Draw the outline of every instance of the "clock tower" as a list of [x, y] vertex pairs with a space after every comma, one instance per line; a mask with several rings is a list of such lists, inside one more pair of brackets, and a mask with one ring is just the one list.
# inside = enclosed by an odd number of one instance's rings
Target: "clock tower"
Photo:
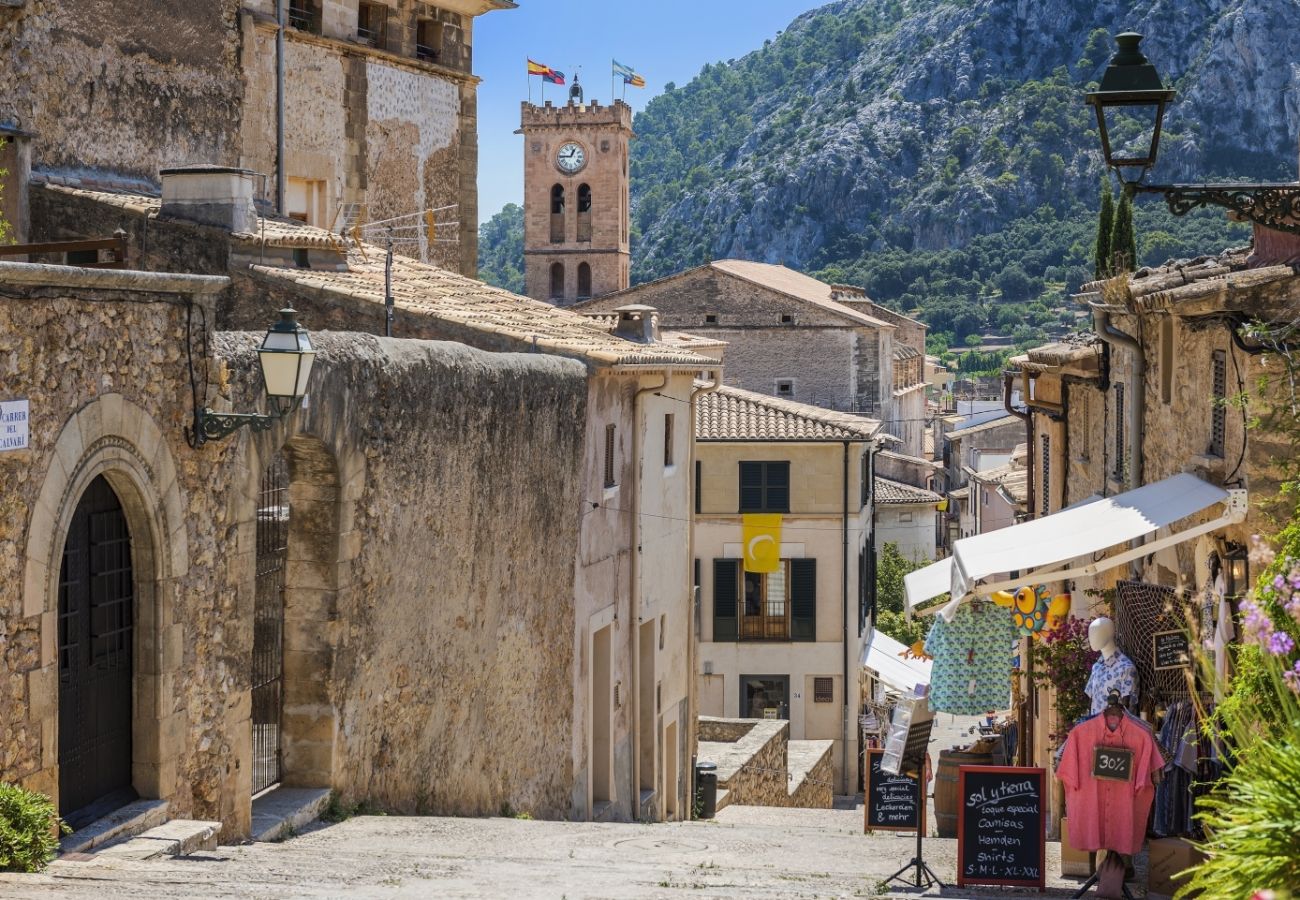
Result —
[[628, 157], [632, 115], [631, 106], [620, 100], [608, 106], [570, 102], [563, 106], [522, 104], [521, 133], [524, 137], [524, 242], [526, 295], [563, 306], [628, 287], [630, 283]]

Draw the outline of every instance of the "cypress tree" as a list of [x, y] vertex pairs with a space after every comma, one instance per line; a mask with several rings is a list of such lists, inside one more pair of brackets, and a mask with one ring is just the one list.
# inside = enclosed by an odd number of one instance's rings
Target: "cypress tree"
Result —
[[1113, 260], [1112, 275], [1135, 271], [1137, 258], [1135, 233], [1133, 225], [1133, 213], [1131, 199], [1126, 191], [1121, 197], [1116, 212], [1110, 242], [1110, 247]]
[[1095, 277], [1099, 279], [1109, 277], [1112, 262], [1111, 251], [1111, 233], [1114, 226], [1114, 202], [1109, 178], [1103, 174], [1100, 195], [1100, 207], [1094, 256], [1095, 270]]

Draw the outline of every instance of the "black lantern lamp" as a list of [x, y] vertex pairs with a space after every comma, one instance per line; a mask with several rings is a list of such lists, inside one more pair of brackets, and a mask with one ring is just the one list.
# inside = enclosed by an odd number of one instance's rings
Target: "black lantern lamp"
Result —
[[198, 448], [210, 440], [219, 440], [246, 426], [253, 431], [264, 431], [294, 411], [305, 395], [315, 355], [308, 332], [296, 320], [296, 312], [292, 309], [281, 309], [279, 320], [268, 331], [258, 351], [260, 365], [269, 406], [276, 414], [267, 415], [252, 413], [217, 413], [206, 407], [195, 411], [193, 429], [187, 433], [192, 447]]
[[1229, 541], [1224, 554], [1224, 569], [1226, 593], [1228, 597], [1240, 598], [1246, 594], [1249, 588], [1249, 577], [1248, 554], [1246, 548], [1239, 543]]
[[[1116, 36], [1117, 51], [1105, 71], [1098, 91], [1085, 93], [1085, 102], [1095, 108], [1106, 166], [1115, 170], [1126, 193], [1155, 193], [1163, 195], [1171, 214], [1181, 216], [1197, 208], [1213, 205], [1229, 209], [1239, 217], [1276, 230], [1300, 234], [1300, 183], [1270, 184], [1244, 183], [1155, 185], [1142, 184], [1142, 180], [1156, 161], [1165, 109], [1175, 96], [1175, 91], [1165, 88], [1157, 71], [1138, 48], [1143, 35], [1127, 32]], [[1140, 118], [1151, 126], [1151, 139], [1145, 155], [1119, 156], [1112, 145], [1107, 112], [1120, 110]]]

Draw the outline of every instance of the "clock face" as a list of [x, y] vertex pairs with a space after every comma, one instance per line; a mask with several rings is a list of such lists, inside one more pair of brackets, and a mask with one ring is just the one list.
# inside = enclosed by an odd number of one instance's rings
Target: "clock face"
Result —
[[557, 152], [556, 165], [561, 171], [571, 174], [576, 173], [585, 166], [585, 152], [580, 144], [573, 142], [569, 142], [562, 145]]

